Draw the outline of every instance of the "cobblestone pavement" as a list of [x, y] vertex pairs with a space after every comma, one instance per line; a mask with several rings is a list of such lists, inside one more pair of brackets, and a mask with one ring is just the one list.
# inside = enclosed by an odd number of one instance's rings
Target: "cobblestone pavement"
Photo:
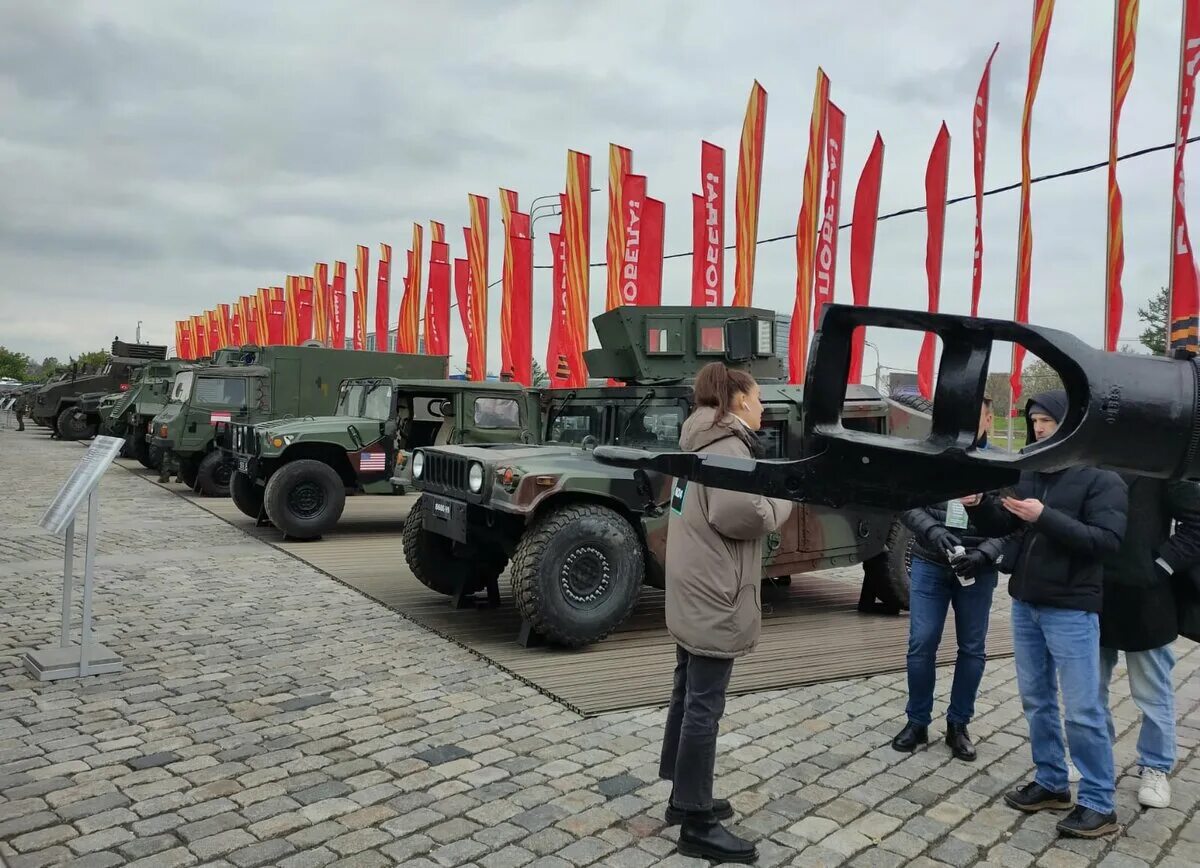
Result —
[[[664, 829], [661, 817], [669, 785], [655, 779], [663, 708], [582, 719], [470, 654], [127, 471], [113, 467], [103, 481], [96, 613], [101, 639], [126, 660], [121, 674], [39, 684], [20, 666], [23, 650], [57, 642], [61, 545], [35, 527], [45, 505], [82, 450], [37, 434], [0, 431], [0, 836], [0, 859], [12, 866], [315, 866], [436, 865], [440, 866], [705, 865], [673, 854], [676, 829]], [[1172, 809], [1141, 811], [1132, 776], [1134, 711], [1123, 681], [1116, 686], [1122, 836], [1102, 841], [1058, 842], [1050, 815], [1021, 816], [999, 801], [1005, 788], [1028, 777], [1031, 767], [1011, 661], [990, 661], [973, 731], [980, 742], [978, 763], [954, 762], [940, 742], [907, 758], [891, 751], [887, 742], [902, 723], [903, 676], [891, 675], [732, 698], [721, 730], [717, 790], [735, 803], [738, 828], [758, 841], [761, 865], [819, 865], [1186, 866], [1200, 864], [1200, 768], [1195, 645], [1180, 643], [1180, 757]], [[938, 709], [943, 709], [948, 679], [942, 675]]]

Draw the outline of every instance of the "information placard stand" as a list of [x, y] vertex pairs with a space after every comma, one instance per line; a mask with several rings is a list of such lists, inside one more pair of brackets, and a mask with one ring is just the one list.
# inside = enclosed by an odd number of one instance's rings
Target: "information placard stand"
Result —
[[[61, 636], [59, 645], [28, 652], [23, 660], [26, 670], [40, 681], [118, 672], [123, 666], [121, 658], [94, 640], [92, 633], [92, 599], [95, 555], [99, 518], [99, 495], [97, 487], [100, 478], [119, 452], [123, 441], [118, 438], [100, 436], [94, 439], [87, 452], [73, 470], [42, 518], [40, 525], [50, 533], [65, 535]], [[80, 641], [77, 646], [71, 640], [71, 614], [74, 583], [74, 543], [76, 518], [85, 499], [87, 503], [87, 525], [85, 543]]]

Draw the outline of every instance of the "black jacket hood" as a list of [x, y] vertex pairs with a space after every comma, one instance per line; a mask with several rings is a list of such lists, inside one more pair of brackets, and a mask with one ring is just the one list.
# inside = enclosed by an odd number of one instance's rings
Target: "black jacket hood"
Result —
[[1031, 415], [1035, 409], [1040, 409], [1050, 416], [1057, 422], [1061, 424], [1066, 414], [1068, 406], [1068, 400], [1065, 390], [1053, 390], [1034, 395], [1027, 402], [1024, 413], [1027, 429], [1027, 446], [1035, 443], [1035, 435]]

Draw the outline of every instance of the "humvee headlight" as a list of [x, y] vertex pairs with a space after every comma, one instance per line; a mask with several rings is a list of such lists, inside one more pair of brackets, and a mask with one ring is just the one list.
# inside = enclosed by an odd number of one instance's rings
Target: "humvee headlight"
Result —
[[415, 451], [412, 456], [412, 476], [416, 479], [420, 479], [423, 473], [424, 455], [422, 451]]
[[168, 425], [161, 425], [159, 431], [159, 436], [164, 439], [168, 437]]
[[484, 475], [484, 470], [482, 465], [478, 463], [472, 463], [469, 468], [468, 473], [468, 484], [469, 488], [472, 493], [479, 493], [483, 487]]
[[283, 437], [277, 436], [271, 439], [271, 445], [276, 448], [282, 448], [285, 442]]

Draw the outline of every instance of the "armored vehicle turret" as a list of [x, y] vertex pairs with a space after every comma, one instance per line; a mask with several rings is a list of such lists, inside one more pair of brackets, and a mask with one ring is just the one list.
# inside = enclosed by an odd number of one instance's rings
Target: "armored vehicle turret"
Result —
[[[693, 408], [692, 383], [697, 372], [712, 360], [749, 370], [760, 385], [764, 414], [758, 437], [764, 457], [789, 458], [800, 454], [804, 407], [802, 387], [786, 384], [783, 358], [776, 347], [775, 316], [771, 310], [750, 308], [620, 307], [594, 318], [601, 347], [584, 354], [590, 374], [624, 384], [543, 391], [541, 445], [430, 446], [417, 450], [410, 459], [413, 485], [421, 494], [405, 523], [405, 560], [420, 582], [441, 593], [459, 596], [489, 589], [495, 597], [497, 577], [509, 566], [514, 600], [525, 622], [522, 638], [539, 636], [558, 644], [576, 647], [603, 639], [630, 615], [644, 583], [662, 588], [671, 477], [599, 463], [589, 452], [594, 445], [618, 445], [663, 452], [678, 450], [680, 429]], [[862, 563], [865, 574], [860, 608], [897, 612], [908, 605], [907, 532], [892, 513], [805, 506], [796, 509], [784, 527], [763, 541], [763, 577], [780, 583], [812, 570]], [[849, 388], [842, 409], [843, 425], [853, 430], [885, 434], [894, 422], [928, 430], [929, 416], [891, 402], [871, 387]]]

